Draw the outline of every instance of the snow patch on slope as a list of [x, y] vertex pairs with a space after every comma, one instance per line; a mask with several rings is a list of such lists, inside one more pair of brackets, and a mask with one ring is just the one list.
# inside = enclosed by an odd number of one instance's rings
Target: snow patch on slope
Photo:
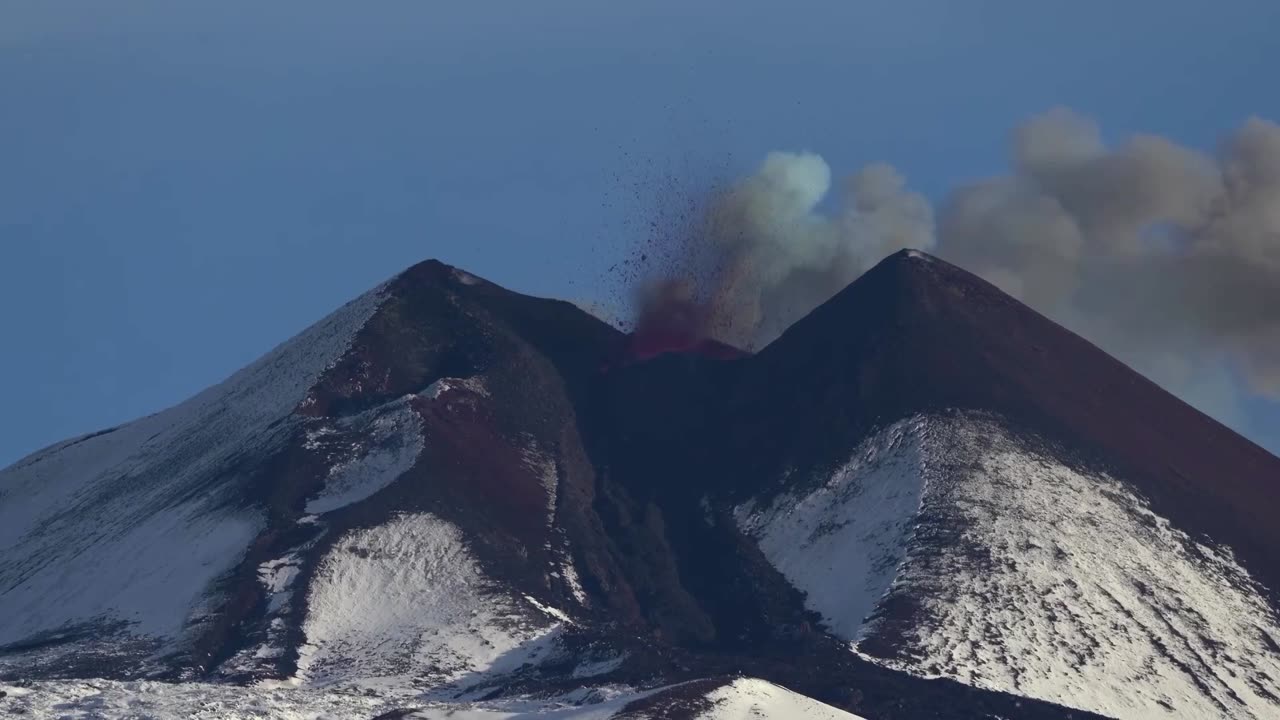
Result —
[[489, 391], [481, 377], [460, 378], [446, 377], [433, 382], [419, 394], [426, 399], [436, 400], [448, 393], [459, 391], [472, 393], [481, 397], [490, 397]]
[[[366, 499], [390, 484], [412, 469], [425, 446], [421, 419], [409, 404], [410, 396], [350, 418], [339, 420], [336, 427], [314, 430], [309, 434], [308, 449], [327, 451], [336, 462], [331, 464], [322, 489], [305, 507], [308, 514], [324, 514]], [[334, 458], [334, 441], [347, 443], [340, 449], [341, 457]]]
[[762, 680], [751, 678], [741, 678], [719, 688], [708, 694], [706, 698], [714, 704], [712, 708], [698, 715], [698, 720], [755, 720], [759, 718], [822, 720], [863, 720], [859, 717]]
[[583, 662], [576, 666], [571, 674], [574, 679], [581, 679], [599, 676], [614, 672], [622, 666], [629, 656], [626, 652], [613, 657]]
[[[249, 465], [283, 445], [296, 427], [285, 420], [304, 399], [314, 382], [345, 353], [353, 338], [383, 302], [380, 289], [362, 296], [218, 385], [173, 408], [107, 432], [54, 446], [0, 472], [0, 645], [64, 634], [71, 628], [127, 628], [127, 634], [159, 641], [182, 635], [185, 626], [207, 619], [211, 584], [238, 563], [264, 520], [255, 512], [234, 507], [235, 486], [251, 480], [228, 469]], [[83, 632], [84, 637], [102, 639], [103, 633]], [[47, 648], [42, 657], [61, 651]]]
[[218, 665], [217, 672], [223, 677], [233, 678], [274, 676], [278, 666], [276, 661], [286, 655], [290, 639], [290, 620], [297, 610], [295, 599], [298, 593], [297, 582], [302, 575], [305, 562], [310, 550], [320, 541], [327, 532], [323, 525], [317, 525], [315, 516], [305, 516], [299, 524], [305, 526], [315, 526], [315, 536], [291, 549], [280, 557], [263, 562], [259, 565], [257, 574], [266, 596], [267, 606], [264, 616], [265, 626], [249, 643], [230, 658]]
[[459, 269], [454, 268], [452, 271], [454, 278], [460, 283], [464, 285], [471, 286], [479, 285], [484, 282], [479, 278], [469, 273]]
[[554, 523], [558, 499], [558, 475], [557, 466], [553, 457], [539, 448], [537, 442], [532, 436], [527, 435], [524, 439], [525, 445], [521, 450], [522, 461], [526, 468], [537, 476], [546, 494], [547, 521], [549, 525]]
[[779, 496], [763, 509], [748, 501], [734, 510], [739, 527], [754, 538], [775, 567], [806, 595], [809, 608], [821, 614], [829, 630], [843, 638], [860, 638], [866, 620], [887, 591], [906, 555], [906, 543], [915, 525], [924, 488], [920, 442], [923, 420], [901, 421], [870, 439], [855, 451], [851, 460], [817, 490]]
[[560, 577], [557, 572], [563, 573], [563, 577], [570, 592], [578, 604], [585, 607], [589, 605], [589, 599], [582, 585], [581, 580], [570, 554], [566, 551], [562, 553], [560, 561], [560, 570], [552, 573], [552, 577]]
[[8, 696], [0, 699], [0, 717], [71, 720], [103, 720], [121, 718], [156, 720], [341, 720], [373, 717], [398, 706], [406, 700], [348, 692], [319, 691], [304, 689], [274, 689], [198, 683], [122, 682], [92, 680], [36, 682], [27, 687], [0, 686]]
[[[896, 425], [868, 441], [831, 482], [808, 495], [773, 504], [763, 515], [740, 511], [765, 554], [794, 585], [808, 594], [808, 603], [841, 638], [864, 644], [891, 621], [859, 625], [866, 612], [867, 586], [845, 576], [885, 578], [868, 562], [896, 532], [905, 544], [886, 598], [917, 610], [908, 624], [887, 639], [893, 656], [868, 658], [922, 676], [943, 677], [1119, 717], [1163, 718], [1280, 718], [1280, 625], [1257, 584], [1226, 550], [1189, 537], [1158, 515], [1122, 481], [1104, 473], [1073, 468], [1008, 431], [1002, 423], [988, 416], [919, 417]], [[914, 488], [924, 488], [916, 518], [904, 514]], [[894, 502], [874, 488], [896, 483], [907, 496]], [[867, 488], [862, 492], [832, 493], [831, 486]], [[867, 526], [867, 517], [899, 519]], [[876, 506], [896, 508], [885, 516], [874, 514]], [[857, 532], [859, 527], [880, 527], [879, 532]], [[848, 603], [841, 607], [839, 593], [848, 592]]]
[[531, 652], [535, 641], [558, 627], [536, 610], [494, 588], [471, 556], [457, 527], [426, 513], [399, 516], [381, 526], [353, 531], [339, 540], [320, 562], [308, 593], [308, 614], [303, 626], [307, 641], [300, 651], [299, 678], [317, 685], [359, 678], [402, 676], [434, 682], [455, 680], [469, 673], [480, 673], [506, 664]]
[[278, 609], [287, 599], [287, 595], [300, 573], [301, 557], [295, 553], [290, 553], [280, 558], [263, 563], [259, 568], [259, 579], [267, 593], [269, 598], [269, 613]]

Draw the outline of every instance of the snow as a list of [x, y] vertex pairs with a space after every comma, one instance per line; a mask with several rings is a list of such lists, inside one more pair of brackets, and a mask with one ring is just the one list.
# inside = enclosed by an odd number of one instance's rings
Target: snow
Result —
[[63, 720], [104, 720], [108, 718], [144, 718], [154, 720], [365, 720], [393, 710], [422, 708], [406, 717], [424, 720], [510, 720], [517, 718], [540, 718], [574, 720], [608, 720], [629, 703], [646, 694], [628, 690], [578, 693], [579, 698], [519, 699], [481, 703], [427, 702], [406, 693], [387, 693], [351, 688], [327, 688], [323, 689], [225, 685], [201, 683], [117, 682], [93, 680], [36, 682], [29, 687], [0, 686], [8, 696], [0, 699], [0, 714], [5, 717], [56, 718]]
[[[234, 499], [236, 486], [251, 480], [227, 469], [251, 465], [283, 445], [295, 428], [287, 420], [322, 373], [334, 364], [383, 300], [377, 289], [347, 305], [220, 384], [175, 407], [108, 432], [63, 443], [33, 455], [0, 472], [0, 645], [77, 631], [100, 642], [99, 652], [118, 657], [124, 647], [134, 654], [179, 636], [209, 615], [212, 584], [238, 563], [264, 522], [256, 511], [239, 508]], [[38, 653], [41, 663], [69, 650], [65, 647], [48, 647]], [[34, 662], [33, 656], [0, 659], [0, 664]], [[114, 640], [105, 636], [110, 629], [124, 634]]]
[[525, 594], [524, 598], [528, 603], [544, 614], [553, 619], [568, 624], [573, 624], [571, 618], [564, 612], [551, 606], [541, 603], [531, 596]]
[[449, 682], [525, 661], [541, 652], [536, 642], [556, 630], [557, 625], [522, 599], [505, 595], [486, 578], [464, 544], [461, 532], [454, 526], [428, 513], [399, 515], [382, 526], [352, 531], [337, 541], [320, 563], [307, 594], [308, 612], [303, 628], [307, 643], [300, 649], [299, 679], [316, 685], [365, 678], [408, 676], [433, 682]]
[[489, 397], [489, 392], [482, 378], [478, 377], [465, 378], [445, 377], [431, 383], [419, 395], [424, 398], [434, 400], [438, 399], [444, 394], [455, 391], [465, 391], [483, 397]]
[[575, 600], [581, 605], [585, 607], [589, 604], [589, 599], [581, 583], [582, 582], [570, 555], [567, 551], [562, 554], [560, 570], [571, 593]]
[[[320, 531], [312, 538], [292, 548], [282, 556], [262, 563], [258, 568], [258, 578], [266, 594], [267, 606], [264, 619], [268, 620], [265, 635], [260, 642], [246, 646], [218, 666], [217, 671], [222, 677], [253, 676], [274, 672], [276, 668], [275, 660], [287, 654], [290, 621], [297, 610], [295, 601], [297, 580], [302, 576], [302, 568], [308, 552], [325, 536], [324, 524], [319, 524]], [[305, 526], [316, 526], [315, 516], [306, 516], [297, 524]]]
[[767, 508], [757, 510], [752, 502], [735, 509], [735, 517], [743, 531], [754, 537], [770, 561], [798, 588], [807, 593], [809, 607], [824, 616], [828, 629], [840, 637], [859, 638], [866, 618], [883, 597], [905, 557], [906, 542], [917, 520], [923, 489], [919, 433], [921, 420], [901, 422], [865, 442], [823, 486], [799, 497], [788, 494], [777, 497]]
[[259, 579], [269, 596], [269, 603], [268, 614], [273, 614], [279, 611], [288, 599], [294, 583], [300, 574], [301, 556], [297, 553], [290, 553], [280, 558], [268, 561], [259, 566]]
[[298, 564], [302, 561], [295, 555], [291, 554], [282, 558], [266, 562], [261, 565], [259, 571], [259, 576], [268, 593], [275, 594], [285, 592], [292, 584], [299, 574]]
[[539, 448], [536, 442], [531, 436], [527, 436], [525, 440], [526, 444], [521, 450], [522, 461], [526, 468], [535, 474], [539, 479], [546, 493], [547, 521], [551, 526], [554, 522], [558, 498], [558, 486], [559, 482], [557, 467], [553, 457]]
[[713, 707], [698, 716], [698, 720], [753, 720], [761, 718], [820, 720], [863, 720], [856, 716], [759, 679], [741, 678], [710, 693], [706, 698], [713, 703]]
[[624, 653], [615, 657], [594, 661], [581, 663], [575, 667], [572, 673], [572, 678], [579, 679], [599, 676], [614, 672], [622, 666], [628, 656]]
[[462, 270], [454, 268], [452, 272], [456, 280], [463, 285], [472, 286], [479, 285], [484, 282], [479, 278]]
[[428, 399], [434, 400], [438, 399], [441, 395], [450, 390], [454, 389], [454, 385], [447, 379], [443, 379], [432, 382], [420, 395]]
[[[904, 523], [918, 525], [907, 534], [887, 594], [919, 607], [910, 632], [895, 641], [894, 657], [867, 658], [921, 676], [942, 677], [1124, 718], [1235, 718], [1261, 720], [1280, 716], [1280, 625], [1257, 584], [1225, 549], [1187, 535], [1159, 516], [1118, 477], [1073, 467], [1009, 432], [998, 418], [975, 415], [916, 417], [873, 437], [832, 481], [807, 495], [778, 501], [765, 512], [739, 509], [764, 553], [795, 586], [809, 594], [808, 603], [838, 635], [856, 644], [878, 630], [876, 622], [862, 623], [867, 614], [866, 552], [878, 553]], [[877, 516], [867, 508], [869, 502], [892, 508], [865, 536], [852, 529]], [[901, 515], [916, 487], [924, 488], [915, 520]], [[902, 484], [906, 497], [889, 504], [880, 484]], [[840, 592], [848, 592], [847, 606], [837, 603]], [[810, 528], [835, 528], [815, 537]], [[843, 491], [856, 483], [862, 493]]]
[[302, 690], [275, 690], [195, 683], [171, 684], [152, 682], [114, 682], [93, 680], [39, 682], [28, 688], [0, 686], [10, 696], [0, 700], [0, 714], [5, 717], [56, 718], [63, 720], [96, 720], [110, 718], [145, 718], [152, 720], [347, 720], [354, 718], [370, 718], [394, 706], [388, 698], [353, 693], [321, 692]]
[[[108, 718], [145, 718], [149, 720], [339, 720], [367, 719], [395, 711], [410, 711], [402, 717], [423, 720], [606, 720], [618, 719], [629, 704], [677, 686], [639, 690], [624, 686], [585, 687], [564, 695], [547, 698], [512, 697], [485, 701], [432, 701], [402, 689], [284, 687], [270, 682], [251, 686], [199, 683], [121, 682], [90, 680], [34, 682], [24, 687], [0, 684], [0, 716], [76, 720], [98, 720]], [[763, 681], [745, 678], [718, 687], [705, 696], [714, 706], [698, 720], [798, 720], [862, 720], [857, 717]]]
[[581, 580], [573, 561], [569, 541], [562, 528], [557, 528], [555, 521], [559, 498], [559, 473], [554, 454], [542, 450], [533, 436], [525, 433], [521, 450], [522, 465], [538, 478], [546, 494], [546, 523], [552, 534], [552, 538], [546, 542], [546, 549], [552, 551], [553, 558], [548, 564], [548, 577], [554, 580], [562, 580], [577, 604], [586, 607], [590, 600], [581, 584]]
[[630, 694], [587, 705], [524, 703], [509, 708], [499, 703], [461, 708], [450, 703], [424, 708], [407, 716], [407, 720], [532, 720], [536, 719], [555, 720], [610, 720], [615, 717], [631, 702], [638, 698]]
[[336, 427], [325, 426], [309, 431], [307, 449], [325, 453], [331, 463], [323, 488], [305, 507], [308, 514], [324, 514], [366, 499], [385, 487], [413, 468], [425, 445], [421, 420], [409, 404], [410, 398], [402, 398], [356, 416], [336, 421]]

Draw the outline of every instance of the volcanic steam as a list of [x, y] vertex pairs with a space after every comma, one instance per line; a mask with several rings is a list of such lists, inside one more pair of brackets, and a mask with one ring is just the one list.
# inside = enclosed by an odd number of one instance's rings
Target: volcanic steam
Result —
[[1247, 433], [1242, 389], [1280, 398], [1280, 126], [1255, 117], [1227, 136], [1213, 156], [1154, 135], [1136, 135], [1113, 147], [1105, 143], [1095, 121], [1061, 107], [1028, 119], [1011, 134], [1008, 173], [960, 185], [942, 199], [938, 212], [890, 165], [870, 164], [834, 189], [830, 166], [816, 153], [771, 152], [753, 174], [735, 183], [676, 203], [677, 212], [658, 219], [643, 255], [648, 269], [633, 276], [635, 347], [639, 355], [696, 348], [706, 338], [750, 351], [761, 347], [888, 254], [903, 248], [925, 249], [978, 274], [1094, 342], [1201, 409]]

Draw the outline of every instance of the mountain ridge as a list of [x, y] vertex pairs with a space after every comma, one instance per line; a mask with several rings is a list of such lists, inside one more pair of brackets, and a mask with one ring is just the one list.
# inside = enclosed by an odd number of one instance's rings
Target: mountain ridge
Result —
[[[1280, 696], [1275, 594], [1280, 535], [1265, 524], [1279, 461], [1189, 408], [1084, 341], [963, 270], [919, 252], [892, 255], [753, 356], [669, 352], [623, 364], [630, 338], [567, 302], [525, 297], [438, 261], [418, 263], [197, 398], [109, 432], [54, 445], [0, 472], [0, 514], [24, 512], [37, 519], [1, 541], [0, 610], [48, 606], [38, 630], [0, 623], [0, 676], [213, 679], [241, 683], [282, 678], [311, 688], [370, 680], [467, 697], [563, 693], [588, 682], [654, 686], [743, 673], [867, 717], [968, 717], [977, 712], [1032, 718], [1182, 708], [1253, 712]], [[62, 546], [105, 548], [103, 558], [164, 578], [188, 572], [166, 544], [217, 560], [189, 583], [193, 599], [164, 606], [173, 622], [158, 634], [137, 633], [155, 599], [87, 572], [69, 574]], [[1097, 558], [1124, 586], [1095, 584], [1085, 560], [1098, 546], [1054, 535], [1053, 526], [1100, 521], [1099, 536], [1201, 591], [1186, 595], [1117, 555]], [[1134, 658], [1169, 670], [1134, 679], [1150, 690], [1131, 702], [1105, 681], [1080, 707], [1073, 692]], [[1092, 613], [1061, 626], [1076, 642], [1029, 650], [1075, 601]], [[1011, 607], [1003, 598], [1080, 587], [1078, 599]], [[1204, 588], [1216, 589], [1232, 608], [1263, 609], [1257, 621], [1214, 615]], [[1006, 538], [1059, 549], [1023, 568]], [[1054, 488], [1080, 511], [1060, 516], [1042, 508]], [[1109, 646], [1101, 627], [1114, 621], [1134, 638]], [[113, 497], [118, 518], [92, 512], [94, 497]], [[976, 625], [985, 608], [1003, 620], [986, 631]], [[937, 660], [954, 650], [971, 654], [969, 665]], [[1153, 623], [1161, 612], [1182, 624], [1173, 631]], [[98, 593], [97, 605], [57, 600]]]

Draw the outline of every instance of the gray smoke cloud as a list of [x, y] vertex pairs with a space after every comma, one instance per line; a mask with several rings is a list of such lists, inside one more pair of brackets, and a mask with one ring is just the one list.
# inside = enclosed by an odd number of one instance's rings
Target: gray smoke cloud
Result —
[[815, 153], [770, 153], [756, 173], [726, 191], [712, 205], [705, 235], [715, 246], [717, 262], [711, 324], [718, 339], [745, 348], [762, 346], [885, 256], [902, 248], [933, 246], [933, 212], [926, 198], [906, 189], [905, 180], [893, 167], [882, 164], [868, 166], [846, 181], [834, 214], [821, 213], [818, 206], [832, 191], [832, 173], [826, 162]]
[[1009, 168], [1005, 174], [956, 187], [935, 212], [892, 166], [877, 164], [863, 168], [834, 193], [831, 169], [820, 156], [809, 153], [771, 153], [756, 172], [720, 195], [710, 209], [704, 234], [721, 259], [714, 292], [715, 336], [743, 347], [760, 347], [888, 254], [905, 247], [930, 251], [979, 275], [1094, 342], [1205, 411], [1240, 427], [1241, 376], [1250, 390], [1280, 399], [1280, 125], [1253, 117], [1225, 138], [1215, 154], [1204, 153], [1153, 135], [1138, 135], [1108, 147], [1095, 121], [1067, 109], [1055, 109], [1026, 121], [1011, 134]]
[[1175, 391], [1197, 389], [1200, 405], [1226, 415], [1234, 403], [1207, 389], [1228, 387], [1221, 379], [1224, 366], [1240, 369], [1256, 391], [1280, 397], [1280, 125], [1253, 118], [1227, 137], [1213, 157], [1154, 136], [1138, 135], [1111, 149], [1103, 144], [1095, 122], [1062, 108], [1029, 120], [1013, 134], [1011, 174], [961, 187], [946, 200], [937, 223], [938, 253], [1061, 321]]

